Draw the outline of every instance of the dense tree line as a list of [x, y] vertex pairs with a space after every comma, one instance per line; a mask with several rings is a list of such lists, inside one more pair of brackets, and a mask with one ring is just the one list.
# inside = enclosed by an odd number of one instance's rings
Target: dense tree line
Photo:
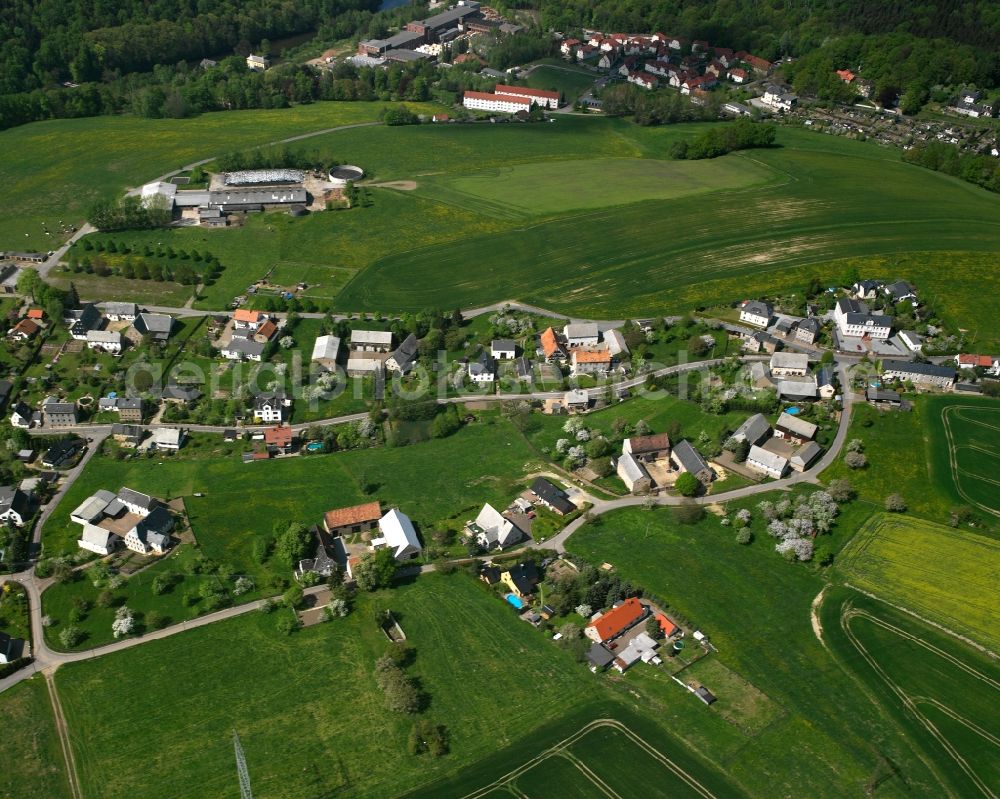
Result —
[[[774, 145], [776, 126], [772, 123], [755, 122], [745, 117], [731, 123], [714, 126], [704, 131], [689, 142], [681, 140], [674, 144], [671, 151], [672, 156], [676, 159], [696, 160], [716, 157], [740, 150], [769, 147]], [[693, 337], [688, 349], [697, 342], [704, 345], [699, 337]], [[705, 354], [703, 350], [693, 354]]]
[[149, 229], [164, 226], [172, 220], [172, 212], [165, 202], [151, 202], [145, 203], [137, 196], [127, 196], [122, 198], [96, 202], [89, 210], [87, 216], [88, 222], [101, 231]]
[[907, 162], [957, 177], [995, 192], [1000, 192], [1000, 161], [992, 156], [961, 152], [958, 147], [944, 142], [933, 141], [923, 145], [917, 145], [904, 153], [903, 158]]
[[637, 124], [645, 126], [704, 120], [717, 120], [720, 112], [720, 103], [718, 97], [710, 95], [703, 106], [695, 105], [677, 91], [658, 91], [652, 92], [627, 83], [611, 84], [599, 93], [604, 113], [609, 116], [632, 116]]

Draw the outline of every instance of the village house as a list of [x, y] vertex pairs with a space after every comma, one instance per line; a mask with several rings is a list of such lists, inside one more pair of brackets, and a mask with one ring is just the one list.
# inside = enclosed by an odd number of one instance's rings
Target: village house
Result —
[[584, 629], [585, 635], [594, 642], [604, 644], [615, 640], [649, 616], [650, 612], [648, 606], [644, 605], [637, 599], [633, 597], [617, 604], [605, 613], [597, 615]]
[[913, 352], [922, 352], [924, 337], [915, 331], [900, 331], [898, 335], [900, 339], [909, 350]]
[[104, 556], [108, 555], [115, 551], [122, 541], [120, 536], [106, 529], [90, 524], [84, 524], [82, 533], [77, 542], [79, 548]]
[[263, 442], [269, 455], [283, 455], [291, 453], [294, 446], [295, 436], [293, 431], [290, 426], [281, 424], [265, 429], [263, 435]]
[[691, 474], [707, 487], [715, 478], [715, 474], [701, 454], [685, 439], [673, 446], [669, 459], [676, 469], [682, 473], [686, 472]]
[[416, 336], [411, 333], [404, 340], [390, 355], [386, 360], [384, 365], [387, 371], [392, 372], [397, 372], [403, 375], [407, 374], [413, 367], [417, 359], [418, 351], [418, 340]]
[[120, 354], [122, 350], [122, 336], [119, 332], [91, 330], [85, 335], [88, 349], [100, 350], [115, 355]]
[[368, 531], [377, 526], [382, 515], [379, 502], [375, 501], [353, 506], [331, 510], [324, 513], [323, 526], [324, 530], [332, 536], [340, 536], [356, 534]]
[[854, 299], [863, 300], [871, 300], [876, 299], [879, 293], [885, 285], [883, 281], [870, 279], [866, 279], [855, 282], [851, 287], [851, 292]]
[[341, 341], [338, 337], [331, 335], [323, 335], [316, 338], [313, 349], [311, 358], [312, 362], [317, 363], [325, 369], [332, 371], [336, 368], [336, 363]]
[[754, 444], [750, 449], [745, 463], [748, 468], [776, 479], [783, 477], [788, 468], [788, 462], [786, 458]]
[[775, 438], [786, 440], [796, 445], [800, 445], [814, 438], [817, 430], [817, 426], [794, 415], [783, 412], [779, 417], [775, 425], [774, 432]]
[[658, 78], [654, 75], [638, 71], [632, 71], [627, 78], [628, 82], [647, 90], [651, 90], [656, 89], [659, 83]]
[[283, 422], [285, 410], [291, 407], [292, 399], [288, 397], [282, 392], [270, 392], [257, 395], [254, 399], [253, 415], [256, 422], [266, 424]]
[[512, 594], [523, 601], [529, 599], [534, 593], [541, 579], [535, 564], [530, 561], [525, 561], [500, 572], [500, 582], [507, 587]]
[[736, 67], [729, 70], [728, 73], [728, 77], [733, 83], [738, 84], [746, 83], [749, 78], [749, 73], [743, 68]]
[[57, 441], [45, 451], [42, 457], [42, 465], [49, 469], [53, 469], [58, 468], [73, 457], [77, 453], [79, 446], [75, 440], [69, 438], [65, 438]]
[[112, 425], [112, 438], [122, 446], [135, 447], [140, 444], [145, 435], [144, 429], [137, 425], [117, 423]]
[[158, 506], [127, 532], [123, 539], [124, 545], [129, 549], [143, 555], [163, 555], [171, 548], [171, 539], [169, 534], [174, 525], [173, 519], [169, 512], [163, 506]]
[[322, 577], [328, 578], [339, 570], [338, 554], [335, 546], [334, 539], [318, 526], [313, 525], [311, 532], [316, 538], [316, 549], [312, 558], [303, 559], [298, 562], [295, 573], [296, 578], [300, 579], [308, 572], [313, 572]]
[[116, 494], [106, 490], [100, 490], [86, 500], [71, 513], [71, 521], [84, 527], [78, 544], [81, 548], [104, 555], [108, 554], [116, 548], [122, 529], [129, 528], [122, 539], [128, 549], [144, 555], [165, 553], [171, 546], [170, 534], [174, 526], [173, 518], [167, 509], [157, 500], [149, 495], [124, 487]]
[[353, 377], [361, 377], [372, 376], [377, 378], [384, 373], [384, 360], [377, 358], [355, 357], [351, 357], [347, 359], [346, 370], [347, 375]]
[[247, 360], [261, 362], [266, 345], [248, 338], [238, 336], [234, 333], [228, 344], [222, 347], [221, 352], [224, 358], [231, 360]]
[[136, 303], [107, 301], [98, 303], [98, 307], [108, 320], [117, 322], [122, 321], [134, 322], [138, 314], [138, 308]]
[[623, 334], [618, 329], [611, 329], [604, 332], [604, 342], [611, 356], [621, 356], [627, 358], [630, 353], [629, 349]]
[[496, 360], [488, 353], [484, 351], [477, 360], [470, 361], [467, 368], [468, 376], [471, 381], [478, 384], [488, 384], [494, 382], [496, 371]]
[[167, 314], [140, 312], [133, 323], [133, 328], [146, 339], [157, 342], [166, 342], [172, 333], [174, 320]]
[[622, 443], [622, 454], [631, 454], [638, 462], [652, 462], [669, 459], [671, 451], [671, 445], [667, 433], [642, 436], [636, 436], [624, 439]]
[[388, 331], [381, 331], [361, 330], [357, 329], [351, 331], [350, 344], [350, 350], [357, 352], [371, 352], [390, 353], [392, 342], [392, 333]]
[[69, 309], [64, 312], [64, 323], [68, 326], [70, 335], [73, 339], [85, 341], [88, 330], [94, 329], [100, 324], [101, 314], [95, 305], [87, 302], [78, 309]]
[[269, 317], [262, 312], [256, 310], [244, 309], [237, 309], [233, 314], [233, 330], [245, 330], [256, 331]]
[[136, 397], [114, 397], [103, 397], [98, 400], [98, 410], [102, 412], [107, 411], [117, 413], [122, 421], [129, 422], [141, 422], [143, 418], [143, 402], [142, 398]]
[[531, 381], [533, 376], [533, 368], [532, 363], [527, 357], [521, 356], [515, 359], [515, 371], [518, 381]]
[[817, 319], [810, 317], [799, 322], [795, 330], [795, 339], [807, 344], [813, 344], [820, 333], [821, 325]]
[[599, 326], [595, 323], [569, 323], [564, 327], [563, 336], [569, 348], [580, 347], [589, 347], [596, 346], [599, 341]]
[[277, 332], [278, 328], [276, 324], [272, 319], [268, 318], [253, 332], [252, 340], [261, 344], [266, 344], [272, 339]]
[[780, 345], [780, 341], [770, 334], [763, 331], [759, 331], [745, 338], [743, 345], [743, 349], [752, 353], [757, 353], [762, 350], [767, 353], [772, 354], [777, 351]]
[[919, 304], [916, 289], [913, 285], [906, 281], [901, 280], [884, 286], [882, 291], [893, 304], [897, 304], [904, 301], [908, 301], [915, 307]]
[[558, 92], [501, 84], [497, 84], [494, 90], [495, 94], [527, 99], [531, 103], [540, 107], [554, 110], [558, 108], [560, 103], [560, 96]]
[[898, 392], [889, 390], [873, 388], [869, 386], [866, 390], [866, 401], [876, 407], [892, 407], [896, 408], [900, 407], [902, 400], [901, 396]]
[[643, 630], [633, 637], [623, 649], [617, 650], [613, 665], [616, 671], [623, 673], [631, 666], [640, 661], [657, 665], [662, 664], [662, 659], [655, 653], [660, 644]]
[[379, 538], [372, 538], [371, 545], [373, 549], [389, 548], [393, 553], [395, 560], [400, 561], [409, 560], [420, 555], [422, 548], [410, 518], [397, 509], [391, 509], [378, 521], [379, 533]]
[[18, 321], [8, 332], [8, 337], [15, 341], [19, 341], [23, 342], [32, 339], [41, 330], [40, 326], [30, 319], [25, 318]]
[[491, 341], [490, 352], [491, 356], [499, 360], [513, 360], [516, 355], [516, 342], [510, 339], [495, 339]]
[[748, 300], [741, 303], [739, 316], [740, 320], [756, 327], [767, 328], [773, 316], [773, 306], [765, 302], [754, 300]]
[[52, 397], [45, 397], [41, 407], [44, 426], [49, 427], [74, 426], [78, 423], [77, 411], [75, 403], [71, 402], [60, 401]]
[[531, 486], [531, 490], [539, 503], [560, 516], [575, 512], [577, 508], [569, 499], [565, 491], [555, 485], [544, 477], [536, 477]]
[[18, 488], [11, 486], [0, 486], [0, 521], [10, 524], [21, 528], [30, 517], [31, 502], [29, 496]]
[[587, 348], [579, 347], [572, 350], [570, 355], [571, 365], [571, 374], [575, 376], [584, 374], [599, 375], [606, 374], [611, 365], [611, 356], [606, 348]]
[[840, 335], [857, 338], [866, 337], [872, 339], [885, 340], [889, 338], [892, 325], [892, 318], [888, 316], [870, 314], [867, 307], [860, 301], [848, 298], [840, 298], [835, 307], [834, 316]]
[[644, 465], [637, 460], [631, 453], [625, 453], [618, 458], [616, 466], [616, 473], [622, 480], [630, 493], [637, 494], [649, 492], [652, 487], [652, 480]]
[[970, 370], [983, 369], [987, 375], [994, 376], [1000, 376], [1000, 357], [986, 355], [972, 354], [958, 354], [955, 359], [958, 369]]
[[182, 428], [166, 427], [157, 427], [152, 432], [152, 437], [151, 446], [156, 449], [172, 451], [177, 451], [182, 447], [187, 434]]
[[476, 543], [484, 549], [489, 550], [496, 548], [501, 550], [519, 542], [525, 534], [512, 521], [501, 514], [487, 502], [483, 507], [474, 521], [467, 522], [466, 526], [467, 534], [475, 539]]
[[797, 96], [787, 92], [783, 89], [775, 85], [768, 85], [762, 98], [762, 102], [773, 110], [781, 112], [790, 111], [797, 103]]
[[833, 368], [828, 365], [819, 369], [816, 373], [815, 378], [816, 388], [820, 397], [824, 399], [832, 399], [836, 394], [836, 389], [837, 381], [836, 374]]
[[269, 59], [263, 56], [254, 54], [247, 55], [246, 62], [247, 68], [253, 71], [264, 72], [269, 66]]
[[909, 382], [918, 387], [950, 389], [955, 381], [956, 375], [955, 369], [951, 367], [926, 363], [918, 363], [887, 359], [882, 361], [881, 368], [881, 376], [884, 381], [898, 380], [904, 382]]
[[771, 357], [769, 365], [772, 376], [804, 376], [808, 373], [809, 367], [809, 362], [808, 355], [803, 353], [787, 352], [776, 352]]
[[793, 401], [804, 400], [815, 400], [818, 394], [817, 379], [813, 374], [801, 377], [791, 377], [779, 379], [774, 382], [774, 387], [780, 399]]
[[814, 441], [810, 441], [798, 449], [789, 459], [789, 464], [792, 470], [799, 472], [804, 472], [816, 459], [821, 454], [822, 450], [820, 446]]
[[544, 356], [546, 363], [552, 363], [556, 361], [564, 361], [567, 357], [566, 351], [553, 328], [549, 327], [540, 334], [539, 340], [540, 348]]
[[770, 434], [771, 430], [770, 425], [762, 414], [758, 413], [751, 416], [742, 423], [730, 437], [730, 439], [737, 442], [741, 442], [745, 441], [752, 446], [760, 443]]

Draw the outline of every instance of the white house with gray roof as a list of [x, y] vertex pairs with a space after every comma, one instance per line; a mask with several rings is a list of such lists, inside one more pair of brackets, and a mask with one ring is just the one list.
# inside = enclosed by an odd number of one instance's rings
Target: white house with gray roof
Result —
[[783, 477], [788, 468], [788, 460], [782, 456], [764, 449], [754, 444], [750, 449], [745, 463], [748, 468], [776, 479]]
[[758, 444], [767, 437], [771, 430], [770, 425], [765, 417], [761, 414], [757, 413], [745, 420], [734, 432], [730, 437], [733, 441], [740, 442], [746, 441], [752, 446]]
[[652, 487], [652, 480], [644, 465], [637, 460], [631, 453], [624, 453], [617, 459], [616, 472], [630, 492], [634, 494], [648, 492]]
[[487, 503], [483, 507], [474, 522], [467, 523], [467, 530], [484, 549], [504, 549], [520, 541], [523, 537], [523, 532], [509, 519], [503, 516], [491, 505]]
[[835, 306], [834, 317], [839, 331], [842, 336], [859, 338], [864, 337], [880, 340], [887, 340], [891, 334], [892, 320], [890, 316], [870, 314], [866, 305], [858, 300], [847, 298], [840, 298]]
[[789, 464], [794, 471], [801, 472], [805, 471], [816, 459], [822, 451], [821, 447], [814, 441], [810, 441], [798, 449], [789, 459]]
[[775, 426], [775, 437], [800, 444], [813, 439], [818, 429], [816, 425], [784, 411], [779, 417]]
[[681, 473], [686, 472], [691, 474], [699, 480], [705, 486], [709, 485], [715, 478], [715, 474], [705, 459], [691, 444], [687, 439], [673, 445], [670, 455], [670, 461]]
[[804, 353], [779, 351], [772, 354], [769, 365], [772, 376], [780, 377], [785, 376], [804, 376], [808, 373], [809, 367], [808, 355]]
[[261, 361], [266, 344], [242, 337], [233, 336], [228, 344], [221, 348], [221, 353], [224, 358], [231, 360], [240, 360]]
[[926, 387], [950, 388], [955, 381], [956, 373], [954, 368], [947, 366], [924, 363], [918, 363], [887, 359], [882, 361], [881, 377], [885, 380], [911, 381], [914, 385]]
[[103, 313], [106, 318], [112, 321], [127, 321], [132, 322], [137, 318], [138, 312], [138, 308], [135, 303], [125, 302], [117, 302], [110, 301], [98, 303], [98, 307]]
[[613, 356], [622, 356], [627, 357], [630, 353], [628, 346], [622, 333], [616, 329], [611, 329], [604, 332], [604, 341], [607, 347], [609, 353]]
[[332, 335], [324, 335], [316, 338], [312, 353], [311, 360], [319, 364], [326, 369], [331, 370], [335, 369], [341, 342], [340, 338]]
[[404, 375], [408, 373], [413, 367], [417, 359], [418, 353], [418, 340], [416, 336], [411, 333], [404, 340], [392, 353], [385, 362], [385, 367], [388, 372], [398, 372]]
[[764, 328], [768, 327], [773, 316], [773, 306], [766, 302], [754, 300], [748, 300], [743, 303], [740, 308], [740, 321], [757, 327]]
[[579, 347], [594, 346], [598, 344], [599, 338], [599, 326], [595, 323], [569, 323], [564, 328], [563, 335], [569, 347]]
[[510, 339], [495, 339], [491, 341], [491, 347], [490, 352], [491, 356], [499, 360], [513, 360], [516, 356], [516, 342]]
[[391, 550], [396, 560], [401, 561], [408, 560], [418, 556], [422, 549], [416, 531], [409, 517], [397, 509], [390, 509], [378, 522], [380, 536], [371, 540], [371, 545], [373, 549], [387, 548]]
[[350, 344], [350, 350], [364, 352], [380, 352], [387, 353], [391, 351], [392, 337], [392, 333], [388, 331], [376, 331], [355, 329], [351, 331]]

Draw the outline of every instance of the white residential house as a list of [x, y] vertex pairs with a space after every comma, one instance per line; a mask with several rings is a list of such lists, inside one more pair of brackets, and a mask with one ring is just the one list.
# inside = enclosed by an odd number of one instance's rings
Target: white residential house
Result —
[[267, 393], [258, 395], [255, 399], [253, 412], [255, 421], [266, 424], [281, 423], [284, 419], [284, 411], [292, 406], [292, 399], [280, 393]]
[[496, 371], [496, 361], [492, 356], [484, 352], [479, 359], [469, 362], [467, 369], [469, 378], [473, 382], [479, 384], [488, 384], [494, 382]]
[[821, 447], [815, 441], [810, 441], [795, 452], [789, 460], [789, 464], [794, 471], [803, 472], [815, 461], [822, 451]]
[[179, 428], [163, 427], [153, 429], [152, 436], [152, 443], [157, 449], [170, 450], [179, 450], [183, 444], [186, 434], [184, 430]]
[[816, 425], [784, 411], [779, 417], [774, 428], [774, 434], [775, 438], [783, 439], [795, 444], [802, 444], [813, 439], [818, 429]]
[[599, 329], [597, 323], [571, 323], [564, 326], [563, 336], [567, 343], [568, 348], [579, 347], [596, 346], [599, 341]]
[[842, 336], [859, 338], [864, 337], [880, 340], [887, 340], [891, 334], [892, 318], [888, 316], [870, 314], [867, 307], [862, 302], [848, 298], [840, 298], [837, 302], [834, 312], [834, 317], [839, 331]]
[[221, 349], [221, 353], [224, 358], [231, 360], [247, 360], [259, 362], [261, 361], [266, 344], [255, 341], [249, 338], [239, 337], [234, 335], [228, 344]]
[[384, 371], [384, 363], [381, 359], [375, 358], [352, 357], [347, 360], [346, 369], [347, 375], [353, 377], [365, 377], [370, 375], [374, 376]]
[[11, 425], [16, 428], [23, 429], [29, 429], [32, 425], [33, 411], [27, 405], [22, 402], [18, 402], [13, 406], [10, 419]]
[[91, 330], [86, 333], [87, 348], [92, 349], [99, 349], [111, 354], [120, 354], [122, 350], [122, 336], [119, 332]]
[[913, 352], [921, 352], [924, 340], [921, 335], [914, 331], [900, 331], [899, 336], [900, 340]]
[[31, 502], [29, 496], [19, 488], [12, 486], [2, 486], [0, 490], [0, 521], [6, 522], [17, 527], [22, 527], [30, 515]]
[[821, 326], [818, 320], [813, 317], [800, 320], [795, 331], [795, 339], [807, 344], [813, 344], [820, 333]]
[[911, 382], [916, 386], [924, 387], [951, 388], [955, 381], [956, 373], [954, 367], [924, 363], [915, 363], [906, 361], [886, 359], [882, 361], [881, 377], [885, 380], [899, 380], [905, 382]]
[[782, 456], [764, 449], [759, 446], [755, 445], [751, 447], [745, 463], [748, 468], [779, 480], [788, 470], [788, 460]]
[[266, 57], [254, 54], [249, 54], [246, 59], [246, 66], [252, 71], [257, 71], [264, 72], [269, 66], [269, 61]]
[[159, 506], [159, 502], [151, 496], [123, 486], [115, 498], [130, 512], [138, 515], [142, 517], [148, 516], [155, 508]]
[[467, 109], [488, 112], [495, 112], [512, 114], [522, 110], [527, 112], [531, 110], [532, 101], [527, 98], [501, 94], [496, 94], [474, 91], [465, 91], [463, 95], [463, 106]]
[[772, 376], [780, 377], [787, 376], [805, 376], [809, 370], [809, 364], [808, 355], [804, 353], [788, 352], [776, 352], [771, 356], [770, 363], [770, 371]]
[[513, 360], [516, 356], [516, 345], [515, 341], [508, 339], [494, 339], [491, 343], [491, 356], [499, 360]]
[[523, 537], [523, 532], [510, 520], [501, 515], [497, 510], [487, 503], [482, 508], [475, 521], [468, 524], [467, 528], [480, 546], [487, 550], [496, 548], [502, 550], [520, 541]]
[[379, 352], [386, 353], [390, 352], [392, 343], [392, 333], [388, 331], [352, 330], [350, 341], [350, 347], [352, 351], [359, 352]]
[[163, 507], [159, 506], [147, 516], [139, 521], [132, 529], [127, 532], [123, 540], [126, 548], [144, 555], [162, 555], [170, 549], [171, 539], [169, 534], [173, 527], [173, 520], [168, 511]]
[[626, 359], [630, 353], [628, 346], [622, 333], [616, 329], [611, 329], [604, 332], [604, 341], [607, 347], [609, 353], [613, 356], [620, 356]]
[[415, 335], [411, 333], [388, 358], [385, 362], [385, 368], [390, 372], [398, 372], [404, 375], [408, 373], [413, 367], [417, 359], [418, 353], [418, 341]]
[[773, 307], [768, 303], [755, 300], [748, 300], [743, 302], [740, 308], [740, 321], [762, 328], [767, 328], [773, 316]]
[[396, 509], [390, 509], [378, 522], [380, 536], [371, 540], [372, 549], [388, 548], [393, 551], [394, 556], [397, 561], [408, 560], [418, 556], [422, 550], [417, 534], [409, 517]]
[[100, 303], [99, 302], [98, 307], [109, 321], [123, 321], [134, 322], [139, 312], [136, 304], [127, 302], [117, 302], [109, 301]]
[[768, 85], [762, 98], [763, 103], [776, 111], [790, 111], [797, 102], [796, 95], [786, 92], [780, 87], [773, 85]]
[[589, 348], [579, 347], [572, 350], [570, 355], [572, 375], [576, 376], [584, 374], [603, 375], [607, 373], [611, 366], [611, 356], [607, 348], [599, 347]]
[[751, 416], [740, 425], [729, 438], [735, 441], [740, 442], [747, 441], [751, 446], [759, 444], [768, 436], [771, 431], [770, 425], [762, 414], [758, 413]]

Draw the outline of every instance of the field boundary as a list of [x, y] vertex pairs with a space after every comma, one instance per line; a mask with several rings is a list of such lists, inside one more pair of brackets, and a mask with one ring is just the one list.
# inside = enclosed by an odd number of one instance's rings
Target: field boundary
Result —
[[[594, 730], [608, 727], [620, 732], [685, 782], [695, 791], [707, 799], [719, 799], [715, 795], [685, 770], [622, 723], [615, 719], [604, 718], [591, 721], [575, 733], [567, 737], [488, 784], [462, 797], [462, 799], [481, 799], [497, 789], [509, 788], [509, 784], [528, 771], [552, 757], [564, 756], [579, 769], [578, 761], [565, 750]], [[589, 769], [581, 769], [582, 773], [593, 782], [596, 775], [592, 777]], [[599, 787], [604, 784], [602, 780], [594, 784]], [[608, 796], [616, 796], [613, 791]]]
[[66, 774], [72, 796], [76, 799], [83, 799], [83, 794], [81, 789], [72, 747], [69, 740], [68, 728], [56, 687], [53, 680], [52, 671], [45, 671], [44, 676], [52, 707], [55, 724], [61, 747], [66, 768]]
[[[983, 504], [970, 497], [962, 486], [959, 476], [962, 472], [958, 465], [957, 448], [951, 426], [951, 418], [953, 414], [971, 423], [980, 425], [993, 429], [998, 429], [991, 425], [961, 416], [960, 410], [979, 410], [988, 409], [987, 406], [965, 405], [948, 405], [940, 411], [941, 422], [945, 435], [951, 480], [957, 494], [963, 499], [983, 511], [1000, 518], [1000, 511]], [[969, 475], [990, 482], [995, 482], [984, 476], [973, 475]]]
[[[931, 721], [918, 710], [917, 703], [895, 682], [850, 629], [850, 620], [857, 618], [864, 618], [898, 636], [908, 640], [947, 660], [981, 681], [999, 690], [1000, 683], [916, 636], [889, 623], [866, 611], [856, 609], [847, 602], [841, 612], [840, 622], [842, 630], [850, 643], [874, 671], [898, 698], [906, 709], [944, 749], [956, 764], [988, 799], [999, 799], [987, 783], [979, 777], [959, 752]], [[954, 714], [948, 714], [954, 718]]]

